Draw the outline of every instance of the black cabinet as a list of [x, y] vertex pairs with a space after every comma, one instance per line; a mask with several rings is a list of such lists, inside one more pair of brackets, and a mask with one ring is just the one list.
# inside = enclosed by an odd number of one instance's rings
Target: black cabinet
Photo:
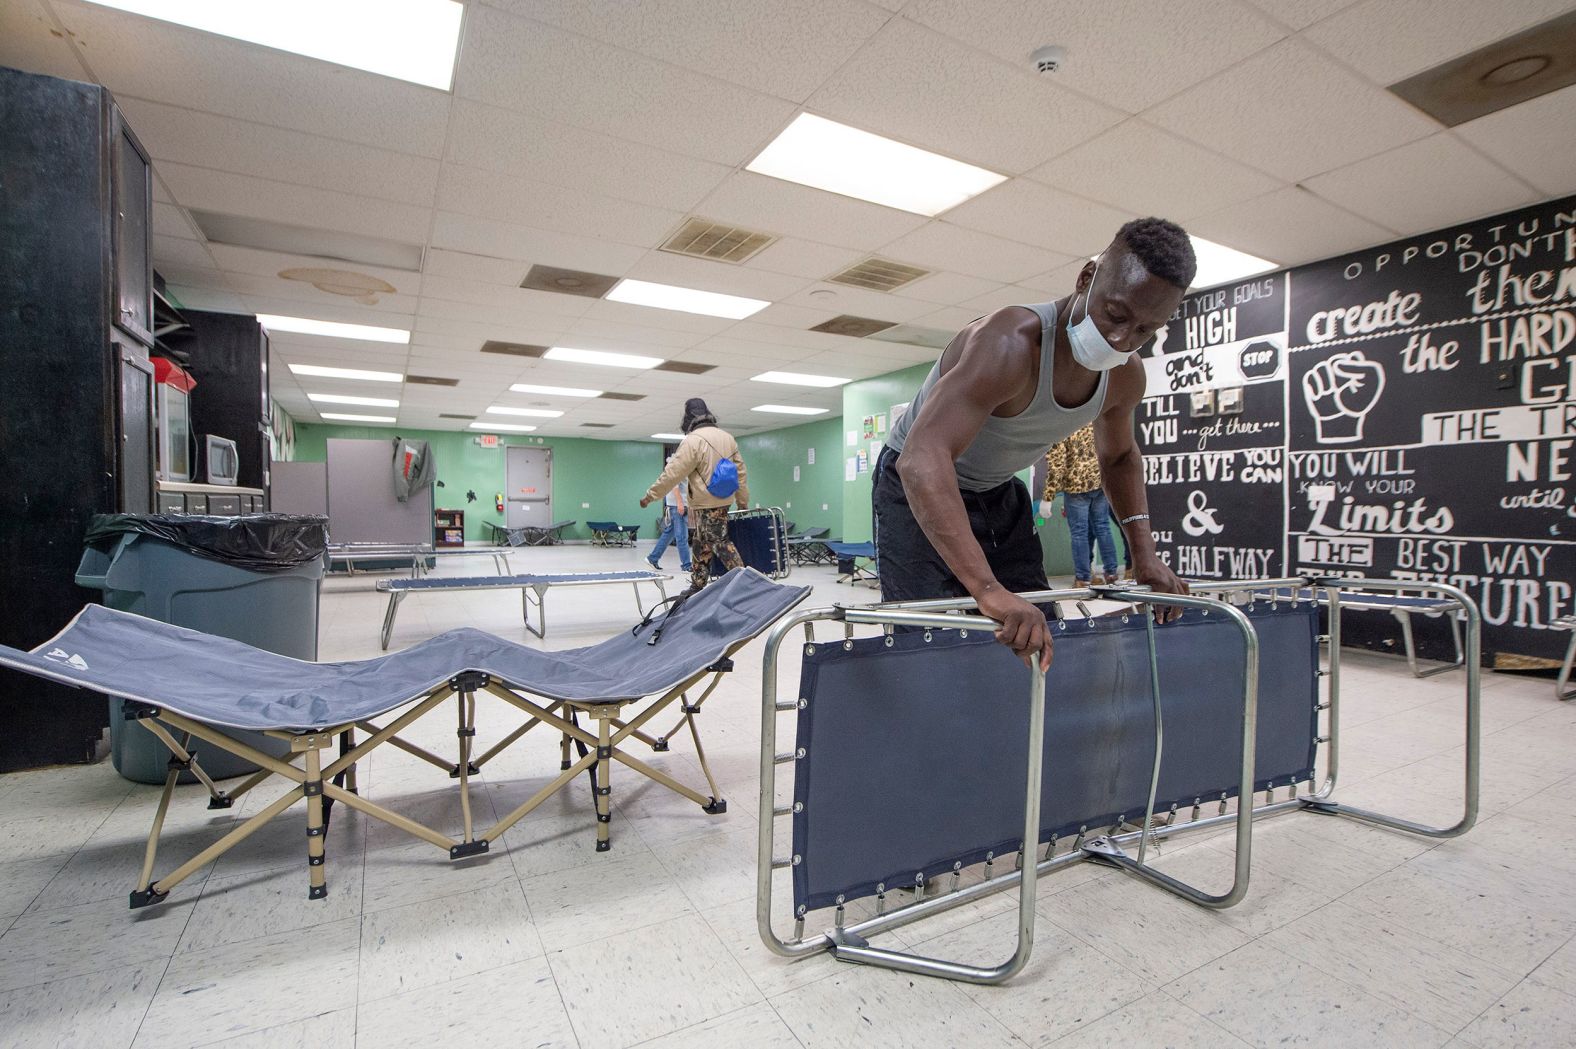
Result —
[[271, 455], [271, 425], [268, 365], [269, 347], [266, 333], [254, 316], [191, 310], [181, 311], [190, 329], [182, 345], [189, 357], [187, 368], [197, 383], [191, 394], [191, 426], [199, 441], [208, 433], [236, 441], [239, 460], [238, 486], [267, 490]]
[[[110, 94], [101, 87], [0, 68], [0, 375], [0, 571], [0, 644], [26, 649], [44, 642], [96, 595], [73, 584], [88, 519], [95, 513], [148, 508], [153, 494], [151, 386], [146, 357], [151, 313], [149, 179], [145, 156], [121, 121]], [[105, 704], [71, 688], [0, 670], [0, 694], [9, 726], [0, 736], [0, 770], [90, 759], [107, 719]]]

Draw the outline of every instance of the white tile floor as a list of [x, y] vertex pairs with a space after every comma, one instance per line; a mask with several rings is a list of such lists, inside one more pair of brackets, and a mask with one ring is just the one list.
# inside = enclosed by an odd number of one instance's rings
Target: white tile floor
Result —
[[[1576, 709], [1555, 702], [1549, 680], [1485, 674], [1482, 821], [1468, 837], [1441, 844], [1305, 814], [1258, 825], [1251, 897], [1227, 913], [1201, 911], [1121, 875], [1082, 865], [1043, 882], [1035, 953], [1027, 971], [1004, 988], [967, 987], [815, 959], [791, 965], [766, 952], [755, 933], [753, 908], [761, 645], [753, 644], [701, 716], [708, 751], [732, 806], [717, 818], [621, 769], [614, 779], [614, 851], [597, 855], [588, 793], [577, 784], [514, 827], [488, 857], [462, 862], [340, 807], [328, 838], [330, 898], [307, 901], [300, 810], [289, 812], [147, 911], [126, 909], [157, 789], [123, 782], [108, 764], [0, 776], [0, 1044], [7, 1046], [400, 1046], [447, 1040], [476, 1046], [1096, 1046], [1567, 1046], [1576, 1044]], [[1348, 653], [1342, 798], [1421, 819], [1448, 820], [1459, 807], [1459, 674], [1414, 681], [1398, 658]], [[619, 588], [554, 591], [548, 641], [524, 638], [513, 596], [479, 593], [411, 597], [400, 611], [396, 648], [461, 624], [555, 648], [590, 644], [633, 621], [633, 597]], [[459, 826], [452, 782], [431, 767], [385, 747], [361, 771], [368, 796], [447, 830]], [[895, 933], [896, 941], [987, 963], [999, 960], [1012, 940], [1012, 897], [1000, 896]], [[360, 578], [331, 580], [323, 602], [322, 657], [375, 656], [384, 601]], [[539, 733], [486, 768], [475, 794], [479, 822], [507, 812], [558, 772], [556, 742]], [[272, 798], [265, 790], [228, 813], [208, 813], [197, 791], [183, 789], [166, 828], [162, 870]], [[542, 570], [638, 568], [648, 543], [631, 552], [565, 547], [523, 552], [515, 561]], [[1229, 876], [1230, 842], [1222, 837], [1166, 845], [1160, 863], [1216, 885]], [[827, 569], [798, 569], [792, 581], [816, 585], [812, 604], [851, 597]], [[692, 783], [700, 776], [684, 743], [650, 760]], [[410, 735], [435, 747], [452, 746], [452, 722], [434, 714]], [[481, 738], [513, 726], [505, 709], [482, 703]]]

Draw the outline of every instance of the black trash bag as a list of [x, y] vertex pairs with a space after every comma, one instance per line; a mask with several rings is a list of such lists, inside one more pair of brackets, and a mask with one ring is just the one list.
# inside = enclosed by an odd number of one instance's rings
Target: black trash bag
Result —
[[125, 534], [138, 534], [153, 537], [208, 559], [257, 572], [281, 572], [324, 557], [328, 538], [326, 516], [257, 513], [238, 516], [217, 516], [161, 514], [103, 514], [92, 517], [85, 539], [86, 545], [112, 544]]

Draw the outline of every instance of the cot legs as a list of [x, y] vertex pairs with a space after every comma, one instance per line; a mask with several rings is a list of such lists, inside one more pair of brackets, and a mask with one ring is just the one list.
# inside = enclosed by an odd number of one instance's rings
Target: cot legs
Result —
[[307, 800], [307, 825], [309, 880], [309, 899], [326, 899], [327, 891], [324, 867], [325, 853], [326, 823], [324, 819], [324, 801], [320, 751], [314, 748], [306, 751], [306, 778], [301, 789]]
[[384, 652], [388, 649], [399, 605], [404, 596], [404, 591], [391, 591], [380, 637], [381, 647]]
[[602, 852], [610, 850], [610, 802], [611, 788], [610, 781], [612, 750], [609, 719], [603, 718], [598, 721], [599, 729], [596, 762], [592, 767], [598, 827], [596, 851]]
[[1573, 664], [1576, 664], [1576, 626], [1572, 626], [1572, 638], [1568, 645], [1556, 684], [1556, 697], [1562, 701], [1569, 701], [1576, 698], [1576, 691], [1569, 687], [1573, 669]]

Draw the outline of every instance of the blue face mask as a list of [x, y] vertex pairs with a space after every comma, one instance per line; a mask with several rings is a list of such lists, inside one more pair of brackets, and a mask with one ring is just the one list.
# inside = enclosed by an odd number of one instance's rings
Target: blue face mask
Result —
[[[1094, 371], [1106, 371], [1126, 363], [1132, 354], [1117, 351], [1105, 338], [1089, 314], [1089, 297], [1087, 289], [1085, 294], [1085, 317], [1076, 324], [1071, 323], [1077, 300], [1076, 294], [1069, 310], [1068, 332], [1069, 342], [1075, 361], [1082, 366]], [[1098, 261], [1095, 272], [1090, 282], [1090, 290], [1098, 273]]]

